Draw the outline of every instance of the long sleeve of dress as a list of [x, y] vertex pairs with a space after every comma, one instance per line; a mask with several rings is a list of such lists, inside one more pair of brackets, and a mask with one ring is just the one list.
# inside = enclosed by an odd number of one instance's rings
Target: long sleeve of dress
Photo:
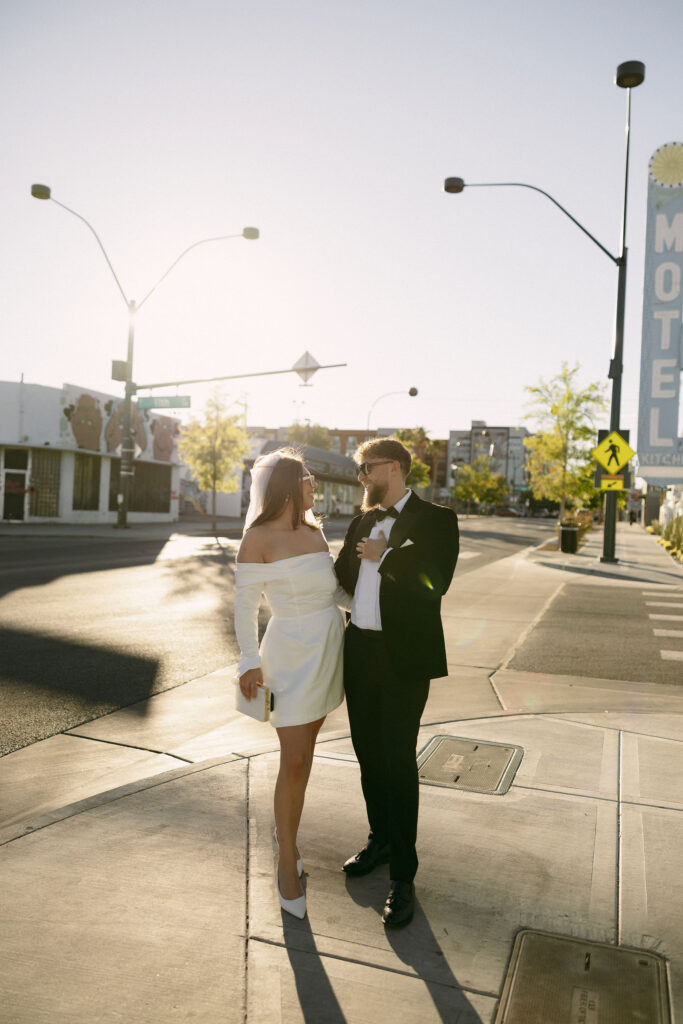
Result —
[[236, 638], [240, 649], [240, 657], [236, 674], [240, 676], [250, 669], [260, 667], [261, 663], [258, 638], [258, 612], [264, 584], [263, 566], [254, 566], [250, 563], [237, 563], [235, 567], [235, 584], [234, 625]]

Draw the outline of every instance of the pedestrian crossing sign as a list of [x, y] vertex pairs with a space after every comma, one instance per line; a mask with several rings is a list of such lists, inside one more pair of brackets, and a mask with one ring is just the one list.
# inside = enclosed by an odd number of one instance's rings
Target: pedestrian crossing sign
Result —
[[616, 431], [611, 431], [598, 445], [592, 452], [593, 456], [608, 473], [617, 474], [628, 463], [635, 453], [626, 440]]

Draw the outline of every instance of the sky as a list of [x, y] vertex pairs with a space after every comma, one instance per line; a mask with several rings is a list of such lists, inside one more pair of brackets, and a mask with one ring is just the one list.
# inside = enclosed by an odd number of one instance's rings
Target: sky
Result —
[[[615, 68], [625, 60], [642, 60], [647, 68], [645, 83], [633, 91], [628, 229], [629, 262], [621, 426], [636, 430], [648, 160], [658, 146], [683, 139], [680, 69], [683, 6], [676, 0], [647, 5], [640, 0], [519, 0], [347, 0], [343, 5], [322, 0], [192, 0], [6, 0], [0, 7], [0, 128], [2, 132], [0, 286], [3, 378], [59, 387], [65, 382], [118, 395], [123, 387], [111, 380], [111, 361], [126, 358], [127, 305], [88, 226], [58, 205], [30, 197], [31, 183], [49, 184], [53, 197], [87, 220], [100, 238], [128, 300], [141, 301], [182, 251], [201, 239], [237, 235], [198, 246], [184, 256], [136, 315], [134, 380], [147, 383], [290, 369], [306, 350], [321, 364], [347, 364], [317, 372], [305, 388], [294, 373], [222, 383], [226, 403], [246, 403], [248, 425], [278, 426], [305, 420], [339, 428], [424, 426], [435, 439], [482, 419], [490, 425], [529, 425], [527, 386], [556, 375], [563, 361], [580, 364], [580, 383], [605, 382], [612, 353], [617, 276], [615, 265], [542, 195], [519, 188], [479, 188], [448, 196], [443, 179], [454, 174], [471, 183], [523, 181], [548, 191], [615, 255], [619, 250], [624, 180], [626, 92], [613, 84]], [[200, 414], [210, 386], [180, 387], [192, 400], [191, 414]], [[258, 241], [238, 237], [246, 225], [260, 228]]]

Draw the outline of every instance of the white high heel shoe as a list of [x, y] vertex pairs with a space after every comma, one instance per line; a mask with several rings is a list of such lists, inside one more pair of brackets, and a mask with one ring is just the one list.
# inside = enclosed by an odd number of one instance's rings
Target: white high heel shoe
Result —
[[[304, 871], [302, 858], [298, 858], [296, 863], [297, 873], [299, 877], [302, 877]], [[279, 854], [279, 843], [277, 833], [277, 829], [275, 829], [273, 833], [273, 839]]]
[[303, 919], [306, 915], [306, 898], [305, 893], [301, 896], [292, 900], [285, 899], [282, 895], [279, 888], [279, 878], [277, 870], [276, 873], [276, 883], [278, 894], [280, 904], [283, 910], [298, 919]]

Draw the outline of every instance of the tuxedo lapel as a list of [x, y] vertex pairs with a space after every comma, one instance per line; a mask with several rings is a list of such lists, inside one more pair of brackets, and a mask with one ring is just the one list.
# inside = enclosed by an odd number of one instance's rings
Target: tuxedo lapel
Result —
[[419, 519], [422, 505], [422, 501], [413, 492], [393, 525], [388, 538], [388, 543], [391, 548], [399, 548], [409, 536], [414, 529]]

